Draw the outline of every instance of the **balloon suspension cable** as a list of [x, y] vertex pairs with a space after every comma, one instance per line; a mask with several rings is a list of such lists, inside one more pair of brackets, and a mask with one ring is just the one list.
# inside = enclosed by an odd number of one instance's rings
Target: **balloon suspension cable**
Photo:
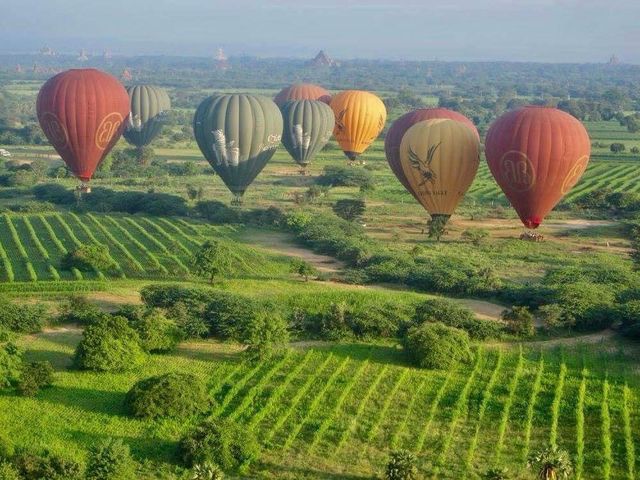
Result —
[[91, 193], [91, 189], [90, 185], [86, 182], [82, 181], [81, 184], [76, 187], [75, 192], [76, 199], [78, 206], [81, 202], [83, 193], [84, 194]]

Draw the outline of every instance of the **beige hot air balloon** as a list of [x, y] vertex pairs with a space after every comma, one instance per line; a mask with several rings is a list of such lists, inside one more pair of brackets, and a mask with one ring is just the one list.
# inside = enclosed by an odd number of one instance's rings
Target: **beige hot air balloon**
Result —
[[450, 119], [432, 119], [419, 122], [409, 128], [402, 138], [400, 149], [400, 160], [403, 171], [408, 181], [408, 189], [429, 213], [433, 219], [439, 217], [446, 221], [454, 211], [475, 177], [479, 165], [480, 147], [479, 141], [474, 131], [464, 124]]

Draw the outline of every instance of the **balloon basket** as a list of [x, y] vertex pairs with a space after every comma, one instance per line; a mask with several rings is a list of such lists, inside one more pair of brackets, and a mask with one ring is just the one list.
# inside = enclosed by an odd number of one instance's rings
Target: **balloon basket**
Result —
[[519, 237], [520, 240], [527, 241], [536, 242], [540, 242], [544, 241], [544, 236], [532, 230], [524, 230]]
[[76, 188], [77, 193], [81, 195], [83, 194], [90, 193], [91, 193], [91, 188], [89, 184], [83, 182], [78, 186]]
[[232, 207], [233, 206], [235, 207], [239, 207], [242, 205], [243, 201], [242, 194], [234, 194], [234, 195], [230, 203]]

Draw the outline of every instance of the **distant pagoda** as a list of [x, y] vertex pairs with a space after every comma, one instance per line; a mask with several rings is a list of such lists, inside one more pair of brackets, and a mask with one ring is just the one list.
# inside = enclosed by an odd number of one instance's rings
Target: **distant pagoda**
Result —
[[215, 56], [214, 57], [215, 69], [224, 71], [230, 68], [228, 61], [228, 59], [222, 48], [218, 48]]
[[53, 49], [46, 45], [42, 47], [39, 52], [41, 56], [54, 56], [57, 54], [56, 53]]
[[129, 69], [125, 68], [122, 72], [120, 76], [121, 80], [124, 81], [131, 81], [133, 77]]
[[16, 73], [23, 73], [23, 69], [21, 65], [22, 64], [17, 64], [15, 68]]
[[77, 61], [84, 62], [88, 61], [89, 59], [89, 57], [85, 49], [81, 49], [79, 56], [77, 57]]
[[103, 59], [105, 60], [109, 60], [112, 58], [112, 54], [110, 50], [109, 49], [105, 49], [103, 52]]
[[620, 61], [618, 57], [614, 54], [609, 58], [608, 65], [612, 66], [619, 65], [620, 63]]
[[338, 63], [332, 59], [321, 49], [316, 56], [311, 60], [310, 59], [309, 65], [315, 67], [323, 67], [330, 66], [328, 67], [338, 66]]

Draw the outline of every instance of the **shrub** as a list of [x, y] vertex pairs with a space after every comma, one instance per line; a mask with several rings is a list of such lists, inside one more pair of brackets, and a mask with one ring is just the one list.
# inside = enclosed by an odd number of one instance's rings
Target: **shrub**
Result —
[[488, 294], [493, 292], [500, 287], [501, 283], [490, 266], [475, 265], [461, 258], [441, 257], [433, 259], [426, 259], [418, 264], [412, 269], [407, 278], [407, 283], [423, 291], [472, 295]]
[[482, 476], [482, 480], [509, 480], [511, 477], [509, 473], [507, 468], [494, 467], [487, 470]]
[[411, 452], [406, 450], [398, 450], [391, 452], [385, 471], [385, 478], [388, 480], [412, 480], [417, 479], [418, 472], [417, 468], [415, 455]]
[[215, 240], [208, 240], [201, 245], [191, 258], [190, 263], [193, 272], [197, 275], [208, 278], [212, 285], [217, 277], [229, 273], [231, 265], [231, 250], [225, 243]]
[[10, 387], [19, 379], [22, 366], [22, 353], [15, 344], [10, 342], [0, 346], [0, 389]]
[[473, 338], [479, 339], [483, 339], [500, 336], [501, 328], [498, 323], [491, 321], [484, 321], [477, 318], [472, 311], [451, 301], [440, 299], [433, 299], [425, 301], [417, 306], [415, 312], [413, 319], [413, 324], [420, 324], [426, 322], [440, 322], [446, 325], [464, 330]]
[[573, 473], [573, 468], [570, 455], [564, 450], [552, 446], [541, 450], [532, 454], [528, 460], [528, 467], [533, 470], [537, 478], [544, 480], [567, 479]]
[[87, 327], [84, 332], [83, 338], [76, 349], [74, 362], [77, 367], [84, 369], [100, 371], [121, 371], [133, 368], [141, 363], [145, 357], [141, 346], [138, 334], [129, 326], [126, 318], [121, 316], [106, 316], [98, 319]]
[[120, 440], [107, 439], [91, 447], [88, 455], [86, 471], [86, 480], [129, 480], [136, 477], [134, 473], [134, 464], [130, 454], [129, 447]]
[[206, 336], [209, 331], [209, 328], [203, 318], [204, 304], [199, 308], [189, 308], [185, 303], [180, 301], [171, 306], [167, 311], [167, 316], [175, 322], [181, 333], [181, 337], [186, 338], [201, 338]]
[[45, 451], [43, 455], [38, 455], [26, 452], [19, 453], [14, 457], [13, 462], [24, 479], [29, 480], [39, 480], [43, 479], [52, 480], [74, 480], [80, 478], [81, 470], [80, 465], [76, 462]]
[[175, 321], [168, 319], [160, 309], [147, 309], [141, 306], [127, 305], [121, 308], [116, 314], [124, 317], [129, 321], [129, 326], [133, 328], [137, 333], [142, 347], [146, 352], [166, 352], [172, 350], [182, 338], [181, 332]]
[[42, 304], [27, 304], [23, 303], [19, 304], [10, 301], [4, 298], [0, 298], [0, 327], [4, 328], [11, 331], [21, 333], [36, 333], [41, 331], [42, 327], [49, 318], [47, 308]]
[[222, 480], [225, 478], [223, 470], [217, 465], [209, 462], [206, 462], [202, 464], [197, 464], [193, 466], [192, 473], [192, 480]]
[[611, 325], [614, 320], [609, 308], [613, 301], [614, 296], [612, 292], [607, 286], [583, 281], [578, 281], [571, 283], [566, 283], [558, 286], [552, 298], [563, 310], [563, 323], [568, 326], [573, 326], [580, 330], [589, 330], [605, 328]]
[[220, 224], [242, 223], [242, 215], [239, 209], [230, 207], [224, 203], [214, 200], [209, 201], [199, 201], [196, 205], [196, 210], [200, 216], [213, 223]]
[[333, 205], [332, 209], [337, 216], [351, 222], [358, 220], [365, 213], [366, 205], [364, 201], [360, 199], [340, 199]]
[[246, 296], [224, 292], [216, 292], [210, 297], [210, 301], [206, 309], [204, 315], [205, 320], [209, 326], [211, 334], [218, 336], [224, 339], [230, 339], [241, 341], [244, 337], [246, 326], [250, 324], [256, 314], [260, 309], [260, 305], [254, 300]]
[[626, 336], [631, 337], [636, 339], [640, 339], [640, 300], [632, 300], [618, 306], [615, 311], [616, 317], [622, 324], [622, 333]]
[[194, 375], [181, 373], [170, 373], [152, 377], [137, 382], [128, 392], [125, 401], [125, 405], [130, 414], [136, 417], [147, 418], [160, 418], [165, 417], [182, 418], [197, 414], [205, 411], [209, 404], [207, 393], [201, 380]]
[[478, 246], [484, 243], [484, 242], [489, 235], [489, 233], [486, 229], [476, 228], [470, 228], [462, 231], [461, 237], [464, 241], [468, 241], [474, 245]]
[[357, 187], [363, 190], [370, 190], [376, 187], [373, 175], [370, 171], [364, 169], [341, 166], [326, 166], [322, 175], [317, 178], [317, 184], [332, 187], [338, 186]]
[[9, 205], [8, 207], [10, 211], [21, 213], [46, 213], [56, 211], [56, 207], [53, 203], [49, 202], [37, 201], [26, 201], [26, 202], [18, 204]]
[[557, 328], [563, 326], [562, 319], [563, 321], [563, 309], [560, 305], [556, 304], [546, 304], [548, 305], [543, 305], [538, 308], [538, 315], [544, 325], [544, 329], [548, 331], [552, 331]]
[[10, 463], [9, 462], [0, 460], [0, 478], [4, 480], [23, 480], [17, 468]]
[[452, 327], [447, 326], [439, 322], [433, 322], [411, 327], [403, 340], [405, 350], [411, 361], [416, 365], [423, 368], [436, 368], [445, 369], [458, 362], [470, 362], [473, 356], [470, 348], [469, 337], [465, 331]]
[[20, 376], [17, 385], [17, 389], [20, 394], [24, 396], [34, 396], [38, 393], [40, 389], [53, 385], [54, 369], [49, 361], [37, 361], [23, 364]]
[[290, 266], [290, 272], [298, 275], [304, 278], [305, 281], [308, 281], [309, 277], [317, 275], [318, 271], [314, 266], [307, 262], [301, 259], [296, 258], [291, 261]]
[[527, 307], [515, 306], [510, 309], [504, 310], [501, 315], [502, 320], [506, 321], [508, 330], [515, 335], [522, 337], [527, 337], [535, 335], [534, 318], [533, 316]]
[[87, 325], [101, 316], [105, 315], [99, 308], [97, 305], [89, 301], [85, 296], [73, 295], [63, 304], [57, 318], [57, 322], [61, 324], [70, 324], [68, 323], [83, 325]]
[[259, 447], [252, 431], [227, 420], [217, 419], [206, 419], [198, 425], [180, 441], [180, 448], [183, 460], [188, 466], [210, 462], [218, 465], [225, 470], [237, 470], [247, 465], [258, 455]]
[[111, 257], [107, 246], [102, 244], [83, 244], [66, 254], [61, 261], [61, 267], [65, 270], [70, 270], [74, 268], [83, 271], [108, 271], [115, 267], [115, 263]]
[[70, 205], [76, 202], [75, 196], [72, 190], [70, 190], [63, 186], [58, 184], [41, 184], [33, 187], [32, 191], [36, 199], [38, 200], [60, 205]]
[[286, 350], [289, 340], [288, 324], [278, 312], [260, 311], [251, 317], [251, 320], [244, 328], [241, 340], [243, 344], [247, 345], [246, 353], [252, 360], [266, 360], [278, 355]]
[[188, 307], [192, 305], [202, 306], [208, 304], [215, 291], [208, 288], [194, 287], [187, 287], [182, 285], [152, 284], [146, 286], [141, 289], [140, 294], [143, 302], [149, 307], [154, 307], [169, 308], [179, 302], [183, 303]]

